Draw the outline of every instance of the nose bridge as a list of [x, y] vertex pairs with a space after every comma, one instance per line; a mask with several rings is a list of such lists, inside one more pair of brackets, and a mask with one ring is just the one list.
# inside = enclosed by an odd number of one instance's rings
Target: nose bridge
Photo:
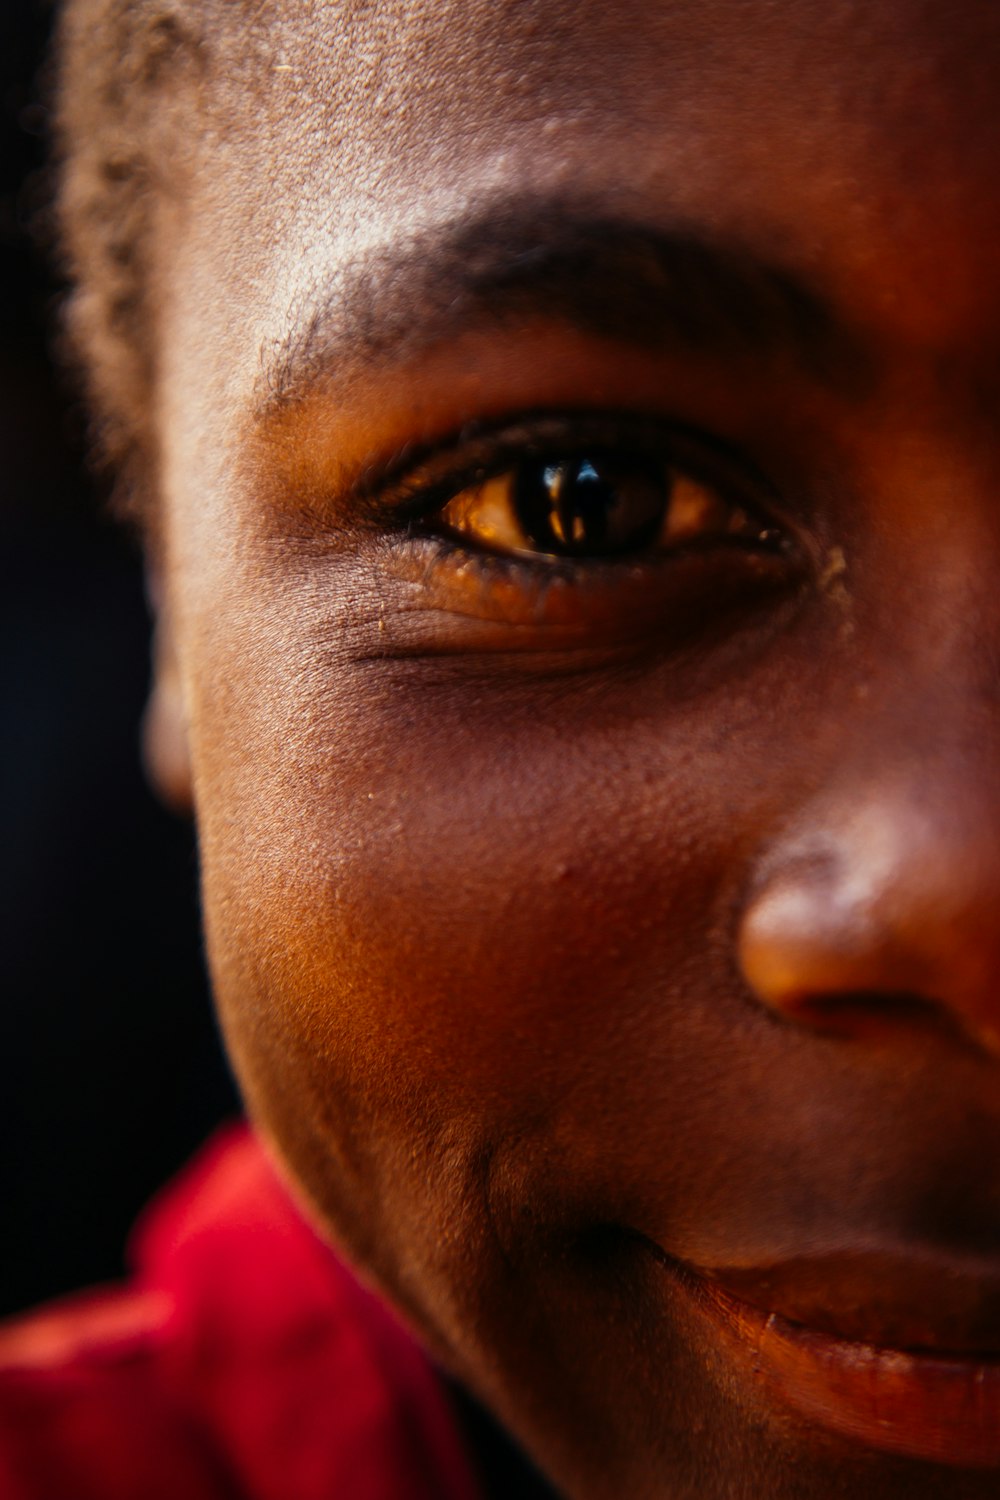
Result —
[[749, 985], [766, 1006], [806, 1025], [836, 1019], [842, 1024], [876, 1010], [886, 1016], [902, 997], [949, 1012], [953, 1020], [993, 1050], [1000, 1051], [1000, 755], [994, 707], [984, 713], [963, 693], [951, 696], [955, 711], [926, 712], [904, 733], [899, 713], [876, 716], [870, 736], [857, 740], [810, 802], [762, 855], [743, 914], [739, 955]]

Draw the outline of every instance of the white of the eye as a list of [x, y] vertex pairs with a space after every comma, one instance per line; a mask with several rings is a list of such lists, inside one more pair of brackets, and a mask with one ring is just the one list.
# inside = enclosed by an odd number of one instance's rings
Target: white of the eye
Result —
[[673, 479], [661, 540], [676, 541], [726, 529], [729, 509], [709, 487], [680, 473]]
[[518, 523], [513, 498], [514, 474], [508, 473], [494, 477], [454, 498], [444, 509], [444, 516], [455, 529], [498, 548], [529, 550], [530, 541]]

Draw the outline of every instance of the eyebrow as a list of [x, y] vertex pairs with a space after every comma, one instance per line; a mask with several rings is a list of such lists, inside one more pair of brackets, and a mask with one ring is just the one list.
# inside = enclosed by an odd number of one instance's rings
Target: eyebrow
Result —
[[339, 371], [406, 364], [445, 340], [474, 329], [516, 326], [530, 320], [560, 323], [646, 351], [667, 347], [722, 358], [791, 363], [803, 374], [846, 395], [863, 395], [870, 389], [872, 364], [859, 338], [820, 289], [792, 269], [760, 257], [751, 250], [682, 225], [663, 227], [593, 213], [585, 204], [548, 201], [541, 205], [517, 198], [418, 232], [403, 242], [377, 247], [345, 265], [293, 321], [285, 338], [261, 355], [260, 407], [263, 415], [296, 403]]

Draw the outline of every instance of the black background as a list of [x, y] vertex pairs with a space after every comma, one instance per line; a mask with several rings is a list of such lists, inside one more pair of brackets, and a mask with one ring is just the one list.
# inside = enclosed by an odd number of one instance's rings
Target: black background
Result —
[[1, 133], [0, 160], [0, 962], [0, 1314], [121, 1272], [126, 1231], [144, 1201], [236, 1103], [207, 1001], [198, 925], [194, 842], [190, 826], [161, 809], [142, 781], [137, 727], [147, 683], [149, 646], [141, 564], [136, 547], [106, 520], [84, 466], [83, 418], [52, 358], [59, 289], [50, 261], [37, 247], [48, 190], [46, 87], [40, 76], [52, 14], [40, 0], [0, 0]]

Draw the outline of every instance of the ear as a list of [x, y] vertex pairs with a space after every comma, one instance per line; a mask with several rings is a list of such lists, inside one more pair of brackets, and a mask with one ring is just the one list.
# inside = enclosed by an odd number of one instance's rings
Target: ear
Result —
[[178, 666], [169, 608], [155, 573], [150, 573], [146, 582], [155, 619], [151, 690], [142, 725], [143, 758], [148, 777], [162, 800], [176, 812], [191, 814], [193, 801], [187, 713]]

